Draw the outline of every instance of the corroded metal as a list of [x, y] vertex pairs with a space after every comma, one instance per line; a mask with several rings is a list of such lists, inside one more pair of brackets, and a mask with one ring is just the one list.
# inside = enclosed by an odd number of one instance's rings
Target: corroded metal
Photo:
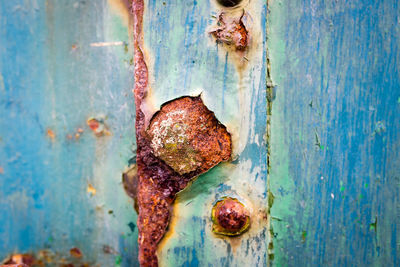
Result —
[[221, 12], [218, 17], [217, 24], [216, 28], [210, 32], [219, 43], [223, 43], [235, 49], [240, 51], [245, 50], [248, 45], [249, 41], [249, 34], [242, 20], [245, 13], [244, 13], [238, 18], [236, 18], [226, 14], [225, 12]]
[[148, 131], [151, 141], [151, 146], [155, 155], [161, 159], [180, 175], [186, 174], [192, 172], [203, 172], [214, 166], [220, 162], [230, 159], [231, 148], [230, 135], [226, 130], [225, 126], [219, 123], [215, 117], [213, 112], [209, 111], [202, 101], [200, 97], [184, 97], [164, 104], [160, 111], [153, 117]]
[[[144, 4], [143, 0], [133, 0], [132, 9], [134, 21], [134, 39], [135, 87], [134, 91], [136, 108], [137, 171], [138, 180], [137, 191], [137, 201], [139, 212], [137, 225], [139, 232], [138, 242], [139, 246], [139, 261], [141, 266], [158, 266], [156, 252], [158, 243], [164, 235], [170, 219], [170, 209], [177, 193], [186, 187], [193, 178], [206, 171], [220, 162], [228, 160], [231, 155], [231, 137], [224, 126], [218, 122], [213, 113], [203, 104], [201, 97], [182, 97], [164, 104], [158, 112], [152, 118], [148, 129], [146, 129], [146, 118], [142, 108], [147, 94], [148, 80], [148, 70], [143, 53], [143, 40], [142, 25]], [[132, 188], [126, 185], [125, 188]]]
[[206, 171], [221, 162], [229, 159], [231, 155], [231, 138], [225, 127], [217, 121], [214, 115], [203, 103], [200, 97], [183, 97], [167, 103], [154, 116], [146, 133], [140, 132], [141, 145], [137, 152], [138, 174], [139, 181], [137, 195], [139, 210], [138, 226], [139, 230], [139, 259], [142, 266], [157, 266], [157, 258], [155, 253], [159, 242], [163, 236], [169, 223], [171, 205], [177, 193], [185, 188], [193, 178]]
[[213, 223], [213, 232], [217, 234], [225, 235], [230, 236], [234, 236], [239, 235], [249, 229], [250, 223], [250, 214], [244, 205], [235, 198], [227, 197], [217, 202], [213, 207], [211, 216]]

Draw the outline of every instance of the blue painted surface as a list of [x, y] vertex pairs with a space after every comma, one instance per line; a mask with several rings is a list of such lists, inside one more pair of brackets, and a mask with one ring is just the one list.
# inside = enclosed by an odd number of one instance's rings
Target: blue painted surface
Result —
[[[137, 219], [130, 202], [121, 185], [121, 174], [132, 155], [134, 129], [133, 100], [131, 96], [132, 78], [132, 66], [128, 65], [132, 53], [124, 51], [124, 46], [93, 47], [91, 43], [97, 42], [120, 41], [125, 42], [129, 40], [128, 32], [120, 15], [109, 7], [106, 1], [1, 1], [0, 6], [0, 165], [4, 170], [0, 177], [0, 259], [13, 252], [36, 252], [44, 248], [68, 258], [70, 248], [79, 247], [84, 255], [83, 262], [101, 262], [106, 266], [112, 266], [117, 255], [103, 254], [103, 246], [108, 245], [123, 256], [126, 267], [136, 260], [137, 250], [137, 232], [131, 233], [128, 223]], [[104, 116], [113, 136], [95, 137], [86, 125], [86, 120], [92, 116]], [[86, 192], [89, 183], [97, 189], [96, 195], [92, 196]], [[79, 127], [85, 131], [77, 141], [74, 136]], [[46, 135], [49, 128], [55, 133], [54, 141]], [[67, 138], [68, 133], [73, 136], [72, 141]]]
[[[275, 85], [276, 97], [272, 106], [270, 146], [270, 188], [275, 197], [271, 211], [273, 232], [274, 258], [271, 264], [277, 266], [399, 266], [400, 162], [400, 102], [399, 3], [394, 0], [370, 1], [305, 1], [269, 0], [268, 45], [272, 80]], [[130, 42], [128, 20], [116, 6], [116, 1], [29, 1], [15, 0], [0, 2], [0, 168], [0, 259], [13, 252], [35, 252], [46, 248], [68, 258], [70, 247], [79, 247], [84, 255], [83, 261], [111, 266], [122, 256], [122, 266], [137, 266], [137, 228], [128, 226], [137, 219], [131, 203], [121, 188], [121, 174], [134, 152], [134, 107], [131, 89], [133, 84], [130, 46], [118, 45], [95, 47], [90, 44], [101, 42]], [[244, 178], [258, 190], [243, 197], [255, 197], [255, 202], [266, 208], [265, 67], [265, 43], [245, 81], [246, 94], [240, 95], [240, 79], [231, 56], [210, 40], [206, 32], [217, 12], [211, 1], [163, 1], [150, 0], [145, 15], [145, 41], [150, 68], [153, 101], [156, 106], [177, 96], [203, 92], [205, 102], [223, 123], [253, 122], [236, 130], [245, 138], [243, 149], [234, 164], [223, 164], [197, 179], [190, 189], [179, 196], [176, 207], [181, 215], [159, 253], [166, 266], [208, 266], [218, 260], [218, 266], [244, 265], [251, 260], [254, 266], [267, 264], [268, 237], [265, 225], [237, 246], [224, 239], [215, 239], [210, 232], [208, 211], [210, 203], [227, 193], [237, 193], [239, 183]], [[90, 116], [104, 117], [112, 135], [97, 138], [85, 125]], [[66, 138], [68, 134], [74, 135], [79, 127], [85, 130], [79, 140]], [[266, 16], [262, 1], [258, 1], [261, 23]], [[117, 254], [103, 254], [104, 244], [113, 248]], [[88, 183], [98, 191], [93, 196], [87, 193]], [[47, 134], [48, 128], [56, 133], [53, 141]], [[264, 24], [260, 23], [263, 41]]]
[[400, 217], [400, 120], [400, 97], [399, 2], [394, 0], [380, 1], [269, 1], [269, 36], [268, 43], [272, 72], [272, 79], [276, 86], [276, 98], [273, 102], [271, 132], [271, 190], [276, 197], [271, 213], [274, 218], [272, 224], [276, 236], [274, 240], [275, 266], [400, 266]]
[[[4, 170], [0, 177], [0, 259], [12, 253], [32, 252], [37, 255], [40, 250], [48, 249], [56, 259], [65, 258], [70, 260], [69, 249], [77, 246], [83, 253], [82, 262], [99, 263], [103, 266], [119, 265], [120, 256], [122, 266], [137, 266], [137, 236], [136, 215], [121, 185], [121, 174], [134, 154], [134, 105], [131, 89], [133, 85], [132, 47], [129, 24], [131, 20], [119, 0], [85, 1], [80, 0], [42, 1], [17, 1], [0, 2], [0, 166]], [[165, 266], [222, 266], [265, 265], [267, 261], [266, 247], [268, 242], [265, 216], [266, 200], [266, 146], [264, 137], [266, 124], [265, 101], [265, 2], [253, 1], [252, 14], [259, 38], [253, 42], [259, 46], [249, 58], [248, 68], [239, 73], [235, 66], [234, 57], [214, 42], [208, 33], [208, 27], [214, 24], [218, 10], [213, 1], [163, 1], [147, 0], [144, 25], [146, 52], [150, 72], [151, 96], [155, 106], [182, 95], [202, 94], [205, 103], [235, 136], [235, 162], [220, 165], [197, 179], [189, 189], [178, 196], [175, 216], [179, 216], [160, 249], [160, 262]], [[230, 239], [217, 238], [211, 233], [210, 214], [213, 201], [227, 194], [235, 194], [254, 204], [255, 219], [252, 229], [238, 242], [232, 243]], [[110, 130], [111, 136], [96, 137], [86, 125], [86, 120], [92, 116], [104, 119]], [[90, 183], [97, 190], [95, 195], [86, 192]], [[79, 127], [85, 130], [78, 140], [74, 139]], [[103, 253], [105, 244], [114, 250], [112, 254]], [[119, 45], [104, 45], [103, 42], [124, 42]]]

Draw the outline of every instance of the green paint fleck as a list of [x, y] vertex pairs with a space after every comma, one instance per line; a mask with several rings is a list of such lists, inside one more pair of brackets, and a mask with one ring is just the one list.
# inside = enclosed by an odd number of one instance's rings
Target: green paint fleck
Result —
[[121, 266], [122, 260], [122, 259], [121, 255], [117, 255], [115, 258], [115, 266], [118, 267], [116, 266]]
[[340, 192], [344, 192], [345, 190], [345, 188], [342, 181], [340, 181]]
[[307, 234], [307, 232], [306, 231], [302, 231], [301, 237], [302, 241], [303, 244], [306, 240]]
[[374, 137], [376, 134], [381, 135], [385, 132], [386, 132], [386, 128], [384, 122], [380, 121], [378, 121], [377, 123], [376, 121], [375, 128], [373, 135]]
[[275, 198], [275, 197], [272, 192], [268, 190], [268, 206], [270, 210], [273, 205]]
[[399, 105], [400, 103], [400, 97], [398, 97], [397, 102]]
[[365, 185], [365, 188], [368, 188], [369, 186], [369, 184], [367, 182]]
[[371, 224], [370, 222], [369, 229], [374, 231], [375, 233], [377, 229], [377, 217], [375, 217], [375, 221], [372, 223]]

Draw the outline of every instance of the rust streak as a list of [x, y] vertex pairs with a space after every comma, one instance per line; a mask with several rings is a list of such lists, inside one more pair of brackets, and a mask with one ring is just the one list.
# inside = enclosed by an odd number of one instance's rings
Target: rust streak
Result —
[[144, 0], [132, 0], [134, 47], [134, 74], [135, 80], [134, 93], [136, 108], [136, 131], [137, 151], [136, 156], [137, 178], [135, 178], [134, 172], [124, 176], [124, 187], [130, 195], [137, 198], [137, 204], [139, 212], [137, 224], [139, 233], [138, 241], [139, 247], [139, 262], [141, 266], [159, 266], [156, 253], [158, 244], [164, 235], [170, 220], [172, 205], [177, 193], [185, 188], [193, 178], [205, 172], [219, 163], [231, 159], [231, 137], [224, 126], [216, 119], [214, 113], [205, 106], [200, 96], [194, 97], [185, 96], [165, 103], [150, 121], [149, 129], [146, 129], [146, 118], [142, 108], [146, 100], [148, 85], [148, 71], [143, 52], [143, 22]]

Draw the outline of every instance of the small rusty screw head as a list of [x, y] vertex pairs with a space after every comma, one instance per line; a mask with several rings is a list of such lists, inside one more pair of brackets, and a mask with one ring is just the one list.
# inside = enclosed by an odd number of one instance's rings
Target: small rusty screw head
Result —
[[212, 210], [213, 232], [217, 234], [232, 236], [238, 235], [242, 233], [248, 229], [250, 225], [250, 218], [249, 213], [245, 206], [235, 198], [226, 197], [215, 204]]

